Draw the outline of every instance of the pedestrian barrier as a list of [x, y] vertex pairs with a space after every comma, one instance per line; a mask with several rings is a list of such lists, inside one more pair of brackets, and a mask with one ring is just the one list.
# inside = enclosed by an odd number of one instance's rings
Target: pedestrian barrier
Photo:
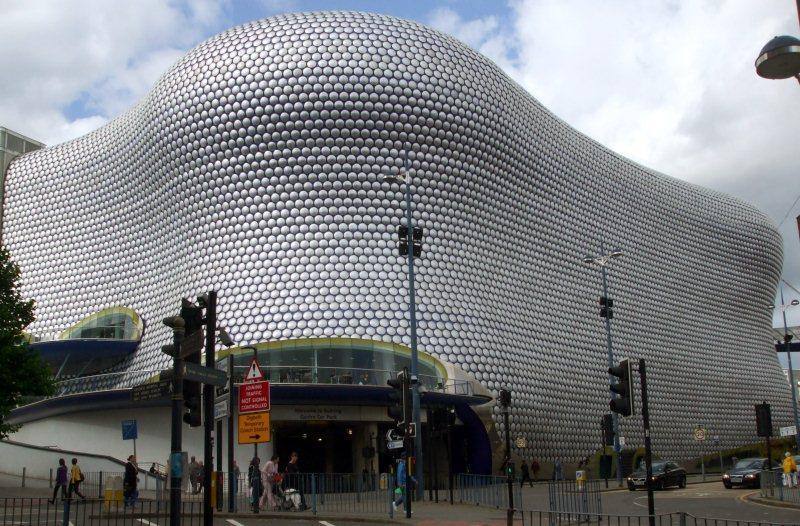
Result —
[[784, 502], [800, 504], [800, 489], [798, 486], [798, 477], [796, 472], [793, 477], [787, 478], [784, 474], [781, 468], [774, 470], [765, 470], [760, 473], [760, 495], [762, 498], [773, 499]]
[[[502, 509], [508, 509], [508, 478], [499, 476], [468, 474], [457, 474], [454, 478], [454, 498], [460, 503], [466, 503]], [[522, 496], [521, 489], [517, 484], [513, 484], [514, 506], [518, 508], [522, 507]]]
[[[285, 474], [279, 483], [273, 484], [273, 497], [263, 494], [258, 506], [259, 512], [276, 510], [285, 511], [307, 511], [312, 514], [332, 512], [348, 512], [372, 514], [392, 514], [391, 503], [394, 497], [394, 479], [390, 474], [313, 473]], [[253, 511], [252, 489], [246, 476], [242, 474], [236, 481], [233, 511], [246, 513]], [[228, 476], [223, 473], [223, 499], [218, 508], [227, 511], [231, 509], [228, 505]], [[200, 499], [201, 495], [188, 497]], [[297, 505], [299, 501], [301, 510]]]
[[[168, 519], [170, 512], [170, 501], [141, 500], [131, 506], [115, 503], [110, 504], [100, 499], [71, 499], [59, 500], [54, 504], [47, 498], [1, 498], [0, 503], [0, 525], [7, 526], [24, 524], [30, 526], [97, 526], [111, 524], [122, 526], [139, 526]], [[200, 526], [202, 522], [202, 502], [183, 502], [181, 506], [182, 524], [188, 526]]]
[[561, 513], [596, 514], [602, 513], [600, 481], [596, 479], [591, 480], [561, 481], [554, 481], [548, 482], [548, 498], [550, 511]]
[[518, 517], [523, 526], [567, 526], [581, 524], [596, 524], [606, 526], [650, 526], [651, 522], [655, 526], [800, 526], [800, 523], [781, 523], [752, 521], [695, 516], [684, 512], [678, 512], [650, 515], [618, 515], [583, 513], [570, 513], [551, 511], [529, 510], [516, 510], [515, 515], [515, 525]]

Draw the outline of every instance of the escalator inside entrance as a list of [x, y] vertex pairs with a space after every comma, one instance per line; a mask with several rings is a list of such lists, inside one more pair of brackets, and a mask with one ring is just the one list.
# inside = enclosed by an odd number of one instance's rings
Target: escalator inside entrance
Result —
[[300, 472], [329, 473], [355, 473], [354, 454], [357, 438], [361, 431], [361, 423], [329, 422], [283, 422], [273, 427], [273, 438], [275, 451], [280, 459], [280, 470], [284, 469], [289, 460], [291, 452], [297, 452]]

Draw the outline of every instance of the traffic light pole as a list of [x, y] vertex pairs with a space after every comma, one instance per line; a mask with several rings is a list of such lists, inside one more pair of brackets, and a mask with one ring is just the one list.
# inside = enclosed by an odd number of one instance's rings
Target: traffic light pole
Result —
[[234, 368], [233, 355], [229, 354], [227, 358], [228, 362], [228, 397], [227, 440], [227, 460], [228, 482], [228, 512], [231, 513], [235, 512], [235, 495], [238, 488], [238, 482], [234, 470], [234, 444], [233, 411], [234, 405], [233, 401], [234, 393]]
[[514, 512], [513, 489], [513, 469], [510, 467], [511, 463], [511, 451], [510, 428], [509, 417], [510, 407], [507, 405], [503, 405], [503, 414], [505, 438], [505, 460], [508, 496], [507, 521], [507, 526], [513, 526]]
[[784, 330], [784, 341], [788, 362], [789, 381], [791, 388], [793, 414], [796, 431], [795, 435], [796, 447], [800, 452], [800, 420], [798, 416], [797, 395], [797, 385], [794, 378], [792, 359], [790, 345], [791, 336], [788, 333], [786, 313], [786, 306], [784, 301], [783, 286], [781, 283], [781, 306]]
[[[213, 463], [212, 434], [214, 430], [214, 386], [206, 382], [203, 386], [204, 445], [203, 494], [203, 526], [213, 526], [213, 512], [211, 503], [212, 497], [212, 477]], [[215, 369], [216, 319], [216, 292], [212, 290], [208, 292], [206, 303], [205, 336], [205, 367]], [[221, 440], [218, 435], [215, 440]]]
[[421, 436], [419, 383], [418, 372], [417, 327], [415, 295], [415, 277], [413, 227], [412, 198], [411, 177], [407, 157], [403, 160], [406, 167], [405, 202], [405, 213], [406, 219], [408, 252], [407, 256], [409, 299], [409, 311], [411, 346], [411, 379], [413, 418], [415, 430], [414, 442], [415, 474], [417, 481], [417, 499], [422, 500], [424, 496], [423, 478], [423, 457]]
[[[184, 339], [185, 329], [184, 320], [178, 316], [163, 320], [165, 324], [173, 329], [173, 364], [171, 410], [171, 449], [169, 473], [170, 479], [170, 526], [180, 526], [181, 520], [181, 506], [183, 470], [181, 450], [182, 446], [183, 384], [183, 360], [180, 354], [180, 346]], [[177, 461], [181, 465], [176, 465]]]
[[644, 432], [645, 446], [646, 477], [646, 481], [648, 504], [648, 510], [649, 526], [655, 526], [655, 514], [654, 499], [652, 479], [652, 456], [650, 428], [647, 389], [645, 359], [639, 359], [639, 370], [641, 385], [642, 409], [642, 416]]
[[[614, 440], [613, 448], [617, 455], [616, 472], [618, 487], [622, 487], [623, 483], [621, 460], [621, 448], [619, 438], [620, 436], [618, 415], [615, 411], [612, 415], [613, 420]], [[605, 324], [607, 344], [608, 366], [610, 368], [614, 367], [614, 359], [612, 343], [611, 322], [610, 316], [605, 316]], [[603, 297], [608, 298], [607, 272], [606, 265], [602, 263], [601, 269]], [[605, 254], [605, 246], [602, 239], [600, 244], [601, 254]], [[614, 382], [614, 377], [609, 375], [610, 384]], [[615, 397], [615, 393], [611, 392], [612, 397]]]

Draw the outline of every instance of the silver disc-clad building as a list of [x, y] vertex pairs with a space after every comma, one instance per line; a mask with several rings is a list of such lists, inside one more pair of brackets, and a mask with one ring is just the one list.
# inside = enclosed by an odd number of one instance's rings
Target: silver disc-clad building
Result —
[[[57, 333], [104, 309], [123, 305], [144, 319], [141, 345], [115, 368], [145, 372], [166, 367], [170, 359], [159, 350], [172, 336], [159, 320], [177, 312], [180, 298], [214, 288], [219, 293], [220, 321], [238, 343], [321, 338], [351, 338], [409, 344], [406, 261], [397, 255], [396, 231], [403, 214], [402, 192], [381, 180], [402, 168], [404, 154], [410, 159], [415, 222], [424, 228], [424, 251], [416, 266], [420, 349], [467, 372], [492, 392], [508, 387], [513, 391], [512, 435], [527, 437], [528, 451], [541, 458], [576, 460], [598, 449], [600, 416], [609, 409], [606, 338], [599, 312], [600, 272], [582, 263], [586, 254], [598, 254], [600, 240], [625, 252], [609, 266], [610, 296], [614, 299], [613, 338], [616, 357], [647, 358], [655, 449], [663, 456], [683, 458], [700, 453], [691, 432], [700, 423], [726, 447], [756, 441], [753, 403], [770, 400], [776, 426], [789, 422], [789, 390], [773, 349], [770, 309], [783, 262], [781, 240], [773, 224], [754, 207], [730, 197], [653, 172], [601, 146], [559, 120], [488, 59], [449, 36], [408, 20], [356, 12], [320, 12], [272, 17], [233, 28], [197, 46], [169, 70], [138, 105], [100, 129], [78, 139], [24, 155], [11, 164], [6, 178], [3, 238], [23, 272], [23, 293], [37, 302], [37, 320], [29, 330], [40, 337]], [[642, 444], [639, 415], [621, 421], [628, 444]]]

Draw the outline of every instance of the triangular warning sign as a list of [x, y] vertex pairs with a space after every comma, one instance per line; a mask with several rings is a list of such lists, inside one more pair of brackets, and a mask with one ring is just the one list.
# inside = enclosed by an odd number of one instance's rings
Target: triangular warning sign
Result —
[[263, 374], [256, 360], [254, 358], [251, 363], [250, 367], [246, 375], [245, 374], [244, 382], [249, 383], [254, 382], [263, 381]]

